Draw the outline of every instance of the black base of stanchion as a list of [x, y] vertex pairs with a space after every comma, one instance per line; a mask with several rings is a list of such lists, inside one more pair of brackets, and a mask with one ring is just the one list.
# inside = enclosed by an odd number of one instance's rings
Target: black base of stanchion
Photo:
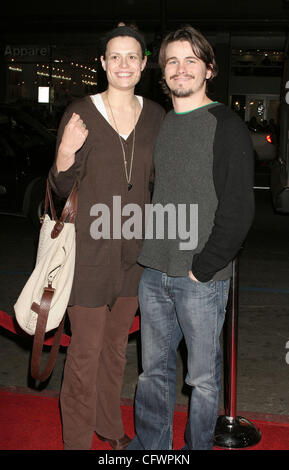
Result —
[[240, 449], [256, 445], [260, 441], [261, 437], [261, 433], [259, 429], [254, 426], [251, 422], [244, 418], [238, 416], [234, 418], [226, 416], [219, 416], [215, 430], [214, 445], [218, 447], [222, 447], [234, 449]]

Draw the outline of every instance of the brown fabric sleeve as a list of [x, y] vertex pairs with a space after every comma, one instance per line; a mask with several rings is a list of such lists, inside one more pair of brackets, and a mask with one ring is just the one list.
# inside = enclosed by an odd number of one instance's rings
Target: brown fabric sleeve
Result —
[[58, 131], [57, 137], [55, 159], [54, 163], [49, 172], [48, 177], [53, 191], [58, 197], [63, 198], [67, 198], [70, 193], [74, 183], [77, 178], [78, 172], [81, 166], [84, 155], [85, 143], [83, 146], [76, 154], [75, 158], [75, 162], [68, 170], [64, 171], [58, 172], [56, 165], [56, 161], [59, 145], [60, 145], [65, 126], [75, 111], [74, 107], [71, 104], [64, 113], [59, 126]]

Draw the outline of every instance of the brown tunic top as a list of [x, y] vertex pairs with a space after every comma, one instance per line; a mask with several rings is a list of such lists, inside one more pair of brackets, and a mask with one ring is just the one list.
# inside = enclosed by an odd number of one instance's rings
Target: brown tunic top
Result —
[[[124, 171], [123, 156], [118, 134], [96, 108], [90, 97], [87, 96], [73, 102], [66, 110], [59, 127], [57, 149], [62, 137], [64, 127], [74, 112], [78, 113], [86, 125], [89, 133], [84, 145], [76, 154], [75, 163], [66, 171], [57, 173], [55, 162], [49, 173], [49, 178], [54, 192], [61, 197], [67, 197], [76, 178], [79, 182], [78, 201], [78, 211], [76, 219], [76, 260], [74, 280], [69, 304], [95, 307], [106, 305], [112, 306], [118, 296], [136, 296], [142, 269], [136, 262], [142, 243], [141, 239], [126, 240], [122, 235], [120, 239], [113, 239], [113, 196], [121, 196], [121, 207], [130, 203], [138, 204], [143, 210], [145, 204], [150, 202], [149, 184], [153, 176], [153, 153], [154, 145], [160, 125], [165, 113], [159, 105], [147, 99], [143, 99], [143, 107], [135, 131], [135, 146], [131, 180], [132, 188], [129, 192]], [[110, 239], [94, 239], [90, 234], [91, 224], [101, 216], [90, 215], [92, 206], [99, 203], [104, 204], [110, 208]], [[129, 168], [131, 157], [133, 138], [133, 131], [123, 143]], [[132, 215], [120, 218], [122, 223]], [[144, 235], [144, 218], [142, 230]]]

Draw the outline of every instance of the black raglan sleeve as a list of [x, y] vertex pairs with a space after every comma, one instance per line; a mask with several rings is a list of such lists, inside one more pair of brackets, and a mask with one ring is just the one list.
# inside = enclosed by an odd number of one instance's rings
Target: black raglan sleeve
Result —
[[245, 123], [231, 110], [222, 115], [216, 116], [217, 120], [214, 143], [213, 179], [218, 200], [218, 204], [211, 233], [202, 251], [194, 256], [192, 266], [192, 271], [195, 277], [201, 282], [206, 282], [212, 279], [215, 274], [226, 266], [235, 258], [241, 247], [251, 226], [254, 216], [254, 157], [251, 139]]

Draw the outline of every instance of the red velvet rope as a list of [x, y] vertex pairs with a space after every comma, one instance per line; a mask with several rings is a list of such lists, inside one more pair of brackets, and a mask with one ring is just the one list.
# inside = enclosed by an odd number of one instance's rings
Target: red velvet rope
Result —
[[[5, 312], [0, 310], [0, 326], [9, 331], [15, 334], [28, 338], [33, 339], [33, 336], [29, 335], [21, 329], [17, 322], [15, 318]], [[139, 330], [139, 315], [135, 316], [135, 317], [129, 332], [131, 334]], [[70, 336], [63, 333], [60, 345], [66, 347], [70, 344]], [[48, 332], [44, 344], [50, 346], [53, 344], [53, 340], [54, 334], [53, 332]]]

